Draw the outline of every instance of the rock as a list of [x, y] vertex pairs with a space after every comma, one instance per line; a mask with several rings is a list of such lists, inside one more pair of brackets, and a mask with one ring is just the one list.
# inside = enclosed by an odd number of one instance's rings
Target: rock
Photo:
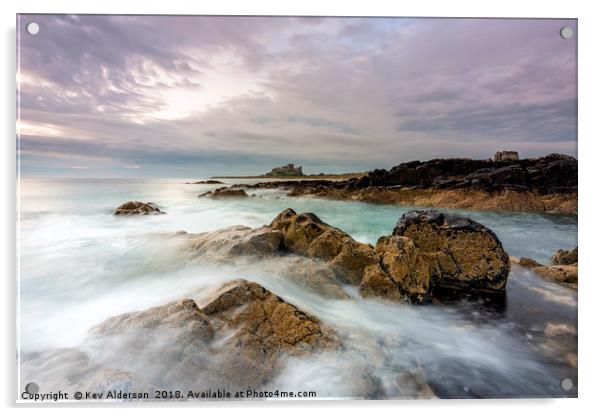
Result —
[[209, 191], [199, 195], [199, 197], [209, 197], [213, 199], [232, 198], [247, 198], [248, 196], [246, 192], [242, 189], [235, 189], [224, 187], [217, 189], [213, 191]]
[[405, 398], [420, 399], [434, 399], [438, 398], [424, 377], [420, 370], [407, 371], [400, 371], [392, 380], [390, 386], [385, 386], [389, 397], [401, 399]]
[[370, 265], [364, 270], [364, 274], [359, 288], [360, 294], [364, 297], [375, 297], [382, 298], [397, 302], [404, 300], [398, 286], [388, 273], [387, 273], [378, 265]]
[[87, 343], [87, 349], [100, 352], [99, 361], [127, 365], [134, 371], [143, 369], [145, 374], [149, 374], [149, 381], [156, 385], [189, 388], [223, 388], [242, 389], [266, 387], [273, 381], [285, 364], [286, 357], [305, 357], [322, 350], [329, 351], [338, 349], [342, 342], [331, 328], [323, 324], [317, 319], [282, 299], [258, 284], [244, 280], [235, 280], [219, 287], [200, 308], [192, 298], [171, 302], [163, 306], [110, 318], [91, 330]]
[[220, 353], [230, 358], [222, 361], [220, 371], [226, 380], [236, 380], [236, 384], [242, 386], [265, 386], [278, 375], [284, 366], [286, 356], [295, 356], [300, 357], [320, 351], [337, 349], [342, 344], [333, 330], [323, 324], [316, 318], [306, 313], [275, 295], [258, 284], [243, 280], [236, 280], [221, 287], [213, 300], [201, 309], [213, 322], [217, 332], [233, 333], [233, 335], [220, 344]]
[[102, 323], [90, 329], [89, 334], [94, 335], [110, 335], [122, 333], [126, 331], [130, 334], [151, 329], [152, 331], [161, 330], [165, 331], [172, 330], [180, 334], [172, 340], [188, 343], [200, 341], [205, 342], [210, 341], [215, 334], [209, 321], [191, 298], [178, 301], [174, 301], [160, 307], [155, 307], [139, 312], [128, 313], [107, 319]]
[[267, 227], [262, 227], [255, 229], [243, 226], [234, 226], [207, 233], [201, 234], [194, 238], [193, 243], [193, 249], [198, 256], [211, 256], [214, 260], [223, 261], [229, 261], [232, 256], [239, 256], [244, 255], [261, 257], [278, 253], [283, 239], [282, 233]]
[[454, 289], [462, 289], [481, 290], [498, 292], [504, 290], [510, 268], [509, 258], [497, 236], [488, 228], [468, 218], [460, 216], [445, 214], [430, 209], [426, 210], [409, 211], [400, 218], [393, 231], [393, 236], [404, 236], [410, 238], [418, 251], [423, 255], [422, 259], [428, 263], [431, 287]]
[[293, 210], [289, 208], [278, 215], [268, 227], [283, 233], [283, 248], [291, 252], [324, 260], [330, 263], [339, 272], [339, 276], [345, 281], [357, 285], [362, 279], [364, 268], [369, 265], [378, 262], [373, 249], [370, 245], [356, 242], [352, 237], [342, 231], [323, 222], [315, 215], [310, 213], [304, 213], [298, 214]]
[[379, 239], [376, 246], [376, 251], [380, 257], [379, 267], [371, 267], [366, 269], [360, 287], [360, 293], [365, 296], [380, 296], [394, 300], [400, 300], [415, 303], [422, 303], [427, 299], [431, 291], [431, 278], [428, 259], [420, 252], [410, 238], [397, 236], [386, 236]]
[[203, 180], [201, 181], [194, 182], [191, 184], [223, 184], [225, 183], [217, 180]]
[[521, 257], [522, 258], [511, 258], [512, 262], [521, 266], [529, 269], [541, 277], [556, 282], [572, 289], [576, 289], [578, 285], [578, 276], [577, 247], [571, 251], [559, 250], [553, 257], [553, 262], [560, 261], [572, 262], [574, 258], [575, 263], [565, 264], [558, 264], [550, 266], [543, 265], [533, 259]]
[[159, 214], [164, 213], [157, 208], [154, 204], [150, 203], [146, 203], [137, 201], [130, 201], [121, 205], [115, 210], [114, 215], [138, 215]]
[[578, 262], [578, 247], [575, 247], [572, 251], [562, 250], [558, 250], [552, 257], [552, 263], [555, 265], [568, 265], [573, 264]]
[[563, 361], [575, 369], [577, 369], [577, 346], [578, 338], [577, 329], [574, 325], [570, 325], [565, 323], [550, 323], [546, 324], [543, 333], [543, 341], [539, 347], [542, 353], [552, 359]]
[[388, 170], [378, 168], [364, 176], [341, 181], [316, 180], [263, 182], [247, 186], [251, 188], [280, 188], [288, 191], [289, 196], [315, 195], [321, 197], [407, 205], [529, 212], [547, 212], [573, 214], [577, 212], [577, 185], [578, 161], [572, 156], [552, 154], [545, 157], [515, 160], [474, 160], [466, 158], [444, 159], [435, 159], [423, 162], [417, 161], [403, 163]]
[[275, 264], [272, 265], [264, 260], [265, 266], [301, 287], [319, 295], [331, 299], [350, 299], [351, 297], [343, 288], [335, 270], [332, 266], [323, 261], [314, 259], [297, 256], [288, 256], [275, 259]]
[[517, 262], [518, 265], [528, 268], [541, 267], [544, 266], [533, 259], [524, 257], [520, 257]]
[[543, 266], [533, 268], [532, 271], [544, 278], [558, 282], [572, 288], [576, 289], [578, 282], [578, 263], [574, 263], [569, 265]]
[[240, 279], [229, 282], [218, 289], [214, 299], [200, 309], [205, 314], [212, 319], [216, 319], [222, 322], [215, 328], [225, 325], [229, 327], [236, 327], [239, 332], [236, 342], [251, 345], [260, 344], [270, 352], [285, 351], [301, 354], [316, 348], [324, 348], [331, 349], [339, 346], [340, 341], [333, 331], [325, 326], [316, 318], [307, 314], [256, 283]]

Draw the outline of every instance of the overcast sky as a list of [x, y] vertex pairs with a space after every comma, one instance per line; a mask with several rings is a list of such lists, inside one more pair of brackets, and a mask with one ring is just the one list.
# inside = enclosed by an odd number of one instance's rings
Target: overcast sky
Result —
[[[566, 41], [559, 36], [561, 26], [577, 27], [574, 20], [499, 20], [371, 18], [315, 18], [22, 15], [18, 36], [20, 59], [21, 174], [28, 176], [83, 177], [202, 177], [224, 174], [258, 174], [285, 163], [302, 164], [306, 172], [345, 172], [390, 167], [404, 161], [442, 157], [490, 158], [497, 149], [518, 150], [523, 158], [557, 152], [576, 155], [576, 36]], [[25, 25], [32, 20], [40, 24], [40, 32], [34, 36], [25, 33]]]

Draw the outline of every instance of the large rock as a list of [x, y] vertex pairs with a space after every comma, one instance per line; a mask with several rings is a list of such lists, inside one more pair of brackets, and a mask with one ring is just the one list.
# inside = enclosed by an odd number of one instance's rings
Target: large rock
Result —
[[164, 213], [152, 203], [147, 203], [136, 201], [130, 201], [121, 205], [115, 210], [114, 215], [138, 215], [159, 214]]
[[422, 303], [427, 299], [431, 291], [431, 279], [428, 259], [423, 255], [410, 238], [401, 236], [384, 236], [379, 239], [376, 246], [376, 251], [380, 260], [378, 264], [365, 269], [360, 289], [360, 293], [365, 296], [378, 296], [390, 299], [416, 303]]
[[283, 242], [284, 237], [282, 232], [266, 226], [253, 229], [245, 226], [235, 226], [195, 235], [183, 234], [192, 241], [191, 249], [196, 257], [218, 263], [230, 263], [237, 258], [246, 261], [256, 269], [264, 270], [275, 276], [287, 279], [297, 285], [327, 298], [346, 299], [350, 297], [342, 287], [341, 282], [347, 279], [340, 279], [343, 274], [336, 264], [331, 264], [316, 256], [296, 255], [290, 251]]
[[117, 364], [131, 371], [142, 371], [149, 376], [151, 384], [192, 388], [232, 389], [267, 388], [284, 366], [287, 357], [310, 357], [314, 352], [336, 350], [341, 344], [340, 339], [331, 328], [256, 283], [243, 280], [235, 280], [221, 286], [206, 298], [204, 306], [200, 307], [191, 299], [172, 302], [163, 306], [110, 318], [98, 326], [92, 329], [87, 344], [90, 350], [102, 351], [100, 360]]
[[488, 228], [470, 219], [465, 217], [441, 213], [435, 210], [420, 210], [406, 212], [398, 222], [393, 231], [393, 236], [404, 236], [410, 238], [418, 251], [423, 255], [422, 259], [428, 263], [431, 287], [457, 289], [470, 289], [492, 291], [503, 291], [505, 287], [510, 268], [509, 258], [497, 236]]
[[338, 271], [342, 280], [355, 285], [359, 284], [362, 278], [365, 266], [377, 263], [377, 259], [372, 246], [355, 241], [352, 237], [342, 231], [323, 222], [316, 215], [309, 213], [298, 214], [293, 210], [289, 208], [278, 215], [268, 227], [283, 233], [283, 245], [285, 249], [291, 252], [327, 261]]

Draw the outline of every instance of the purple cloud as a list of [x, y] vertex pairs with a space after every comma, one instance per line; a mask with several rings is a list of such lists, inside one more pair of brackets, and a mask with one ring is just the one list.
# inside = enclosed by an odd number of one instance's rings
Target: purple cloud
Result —
[[[537, 19], [440, 19], [159, 16], [20, 15], [24, 29], [19, 35], [22, 173], [63, 174], [73, 166], [91, 166], [104, 175], [115, 171], [115, 166], [136, 166], [135, 173], [152, 174], [158, 165], [163, 175], [212, 175], [219, 165], [206, 163], [212, 154], [225, 163], [236, 162], [237, 173], [258, 173], [274, 163], [296, 162], [316, 171], [342, 171], [389, 167], [405, 160], [452, 156], [490, 157], [498, 149], [516, 149], [525, 157], [557, 152], [576, 154], [576, 38], [565, 40], [558, 35], [562, 25], [577, 29], [575, 20]], [[31, 37], [24, 32], [25, 23], [36, 20], [41, 26], [40, 34]]]

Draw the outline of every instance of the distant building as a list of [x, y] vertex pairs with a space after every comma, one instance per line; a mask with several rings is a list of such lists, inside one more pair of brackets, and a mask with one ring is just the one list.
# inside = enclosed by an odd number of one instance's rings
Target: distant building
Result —
[[514, 161], [519, 160], [519, 156], [517, 151], [507, 151], [503, 150], [505, 151], [499, 151], [495, 153], [494, 161]]
[[294, 164], [289, 164], [279, 167], [273, 168], [270, 172], [265, 175], [267, 176], [303, 176], [302, 168], [301, 166], [295, 167]]

